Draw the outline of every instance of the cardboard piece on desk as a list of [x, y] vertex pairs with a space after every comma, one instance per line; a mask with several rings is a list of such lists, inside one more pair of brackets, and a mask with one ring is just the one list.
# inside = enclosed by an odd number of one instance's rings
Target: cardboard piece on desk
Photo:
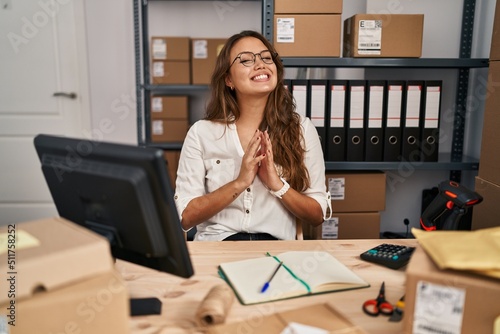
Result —
[[291, 323], [295, 323], [320, 329], [330, 332], [342, 330], [342, 333], [363, 334], [367, 332], [353, 324], [333, 307], [329, 303], [324, 304], [317, 304], [296, 309], [277, 313], [262, 317], [262, 319], [257, 319], [253, 318], [246, 321], [242, 321], [234, 323], [225, 324], [209, 327], [207, 333], [211, 334], [234, 333], [242, 332], [249, 334], [281, 334]]

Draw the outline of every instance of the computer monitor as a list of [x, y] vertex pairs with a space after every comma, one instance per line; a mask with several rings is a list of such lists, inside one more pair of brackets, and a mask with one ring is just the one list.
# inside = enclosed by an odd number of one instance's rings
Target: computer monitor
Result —
[[191, 277], [194, 273], [185, 238], [173, 198], [173, 189], [168, 175], [166, 162], [163, 156], [163, 151], [159, 149], [81, 139], [61, 137], [41, 134], [35, 137], [34, 144], [41, 163], [41, 167], [54, 202], [60, 216], [89, 229], [109, 239], [112, 256], [121, 259], [185, 278]]

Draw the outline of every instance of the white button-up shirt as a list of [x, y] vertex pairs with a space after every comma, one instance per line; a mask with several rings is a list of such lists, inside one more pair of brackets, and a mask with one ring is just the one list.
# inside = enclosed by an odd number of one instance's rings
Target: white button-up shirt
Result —
[[[182, 218], [183, 211], [192, 199], [214, 191], [236, 178], [239, 173], [244, 152], [238, 137], [235, 123], [227, 127], [223, 124], [204, 120], [200, 120], [191, 126], [183, 144], [177, 173], [175, 201], [179, 214]], [[198, 225], [194, 240], [209, 241], [221, 240], [237, 232], [258, 233], [268, 233], [279, 239], [292, 240], [296, 238], [296, 230], [295, 217], [281, 204], [279, 199], [272, 195], [257, 176], [253, 183], [228, 206], [223, 210], [208, 220]], [[320, 141], [316, 130], [309, 118], [302, 118], [302, 126], [305, 143], [305, 164], [309, 172], [311, 186], [302, 193], [314, 199], [322, 206], [324, 216], [329, 203], [325, 180], [325, 165]]]

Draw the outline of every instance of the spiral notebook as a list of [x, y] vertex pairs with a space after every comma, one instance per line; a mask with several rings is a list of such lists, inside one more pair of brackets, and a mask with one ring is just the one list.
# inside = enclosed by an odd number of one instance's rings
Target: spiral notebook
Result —
[[[370, 285], [329, 253], [322, 251], [290, 251], [279, 254], [265, 254], [261, 257], [238, 261], [223, 263], [219, 265], [219, 274], [232, 288], [241, 303], [245, 305], [261, 303], [278, 300], [331, 292], [369, 287]], [[262, 293], [262, 287], [269, 282], [267, 289]], [[279, 267], [280, 262], [284, 263]]]

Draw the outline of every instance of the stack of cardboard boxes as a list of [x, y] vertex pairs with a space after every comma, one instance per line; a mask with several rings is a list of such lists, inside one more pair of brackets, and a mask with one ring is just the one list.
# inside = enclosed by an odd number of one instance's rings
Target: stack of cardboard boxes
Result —
[[152, 142], [183, 142], [189, 126], [188, 107], [188, 96], [153, 96], [151, 99], [151, 136]]
[[326, 178], [327, 188], [331, 194], [332, 214], [331, 219], [327, 220], [320, 226], [313, 229], [312, 234], [312, 238], [317, 239], [378, 239], [380, 236], [380, 211], [385, 210], [386, 181], [386, 177], [385, 173], [376, 171], [372, 172], [359, 172], [352, 171], [348, 172], [343, 172], [327, 173]]
[[[226, 40], [222, 38], [197, 38], [161, 36], [151, 38], [151, 52], [152, 56], [151, 65], [152, 70], [151, 79], [153, 84], [170, 85], [187, 85], [191, 84], [202, 85], [209, 85], [217, 57]], [[189, 111], [188, 96], [166, 96], [156, 95], [151, 98], [151, 142], [183, 142], [189, 126]]]
[[[308, 1], [294, 0], [274, 0], [274, 45], [281, 57], [341, 57], [340, 49], [342, 32], [342, 0], [312, 0]], [[420, 57], [422, 50], [423, 28], [424, 15], [420, 14], [357, 14], [344, 21], [343, 35], [343, 57]]]
[[475, 181], [475, 191], [484, 197], [483, 202], [473, 208], [472, 225], [473, 230], [490, 227], [500, 226], [500, 221], [498, 218], [498, 203], [500, 203], [500, 154], [498, 153], [500, 149], [500, 137], [499, 133], [500, 125], [500, 45], [500, 7], [497, 3], [490, 53], [490, 59], [488, 80], [486, 89], [480, 90], [486, 95], [475, 97], [481, 100], [486, 99], [485, 105], [479, 171]]
[[193, 84], [206, 85], [210, 83], [211, 75], [215, 66], [216, 59], [226, 40], [225, 38], [201, 38], [179, 37], [161, 36], [151, 38], [152, 70], [151, 75], [153, 84]]

